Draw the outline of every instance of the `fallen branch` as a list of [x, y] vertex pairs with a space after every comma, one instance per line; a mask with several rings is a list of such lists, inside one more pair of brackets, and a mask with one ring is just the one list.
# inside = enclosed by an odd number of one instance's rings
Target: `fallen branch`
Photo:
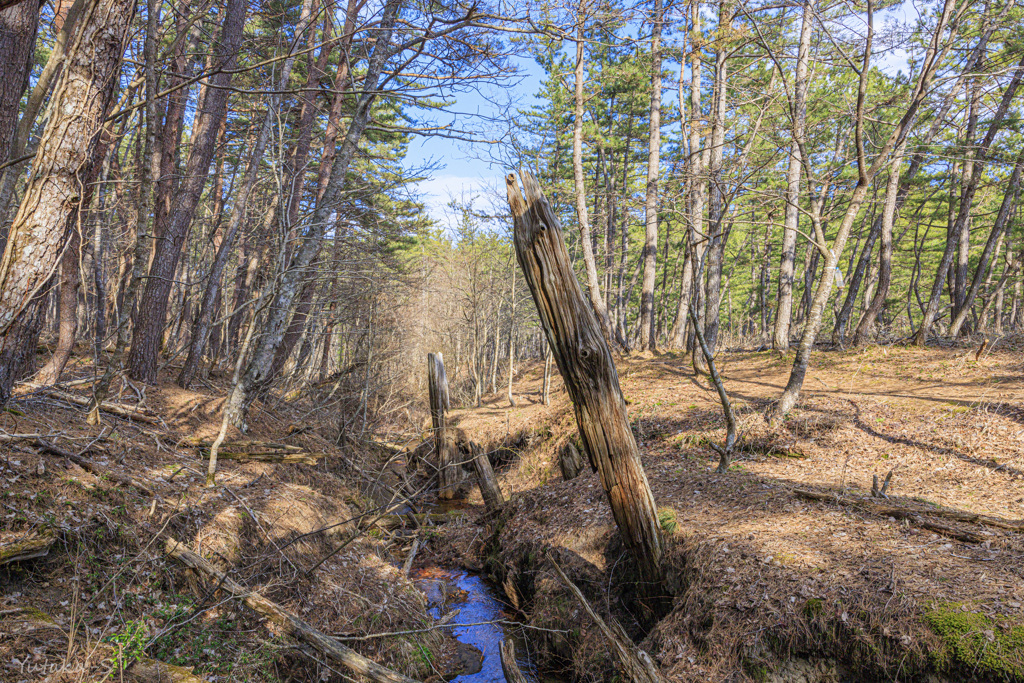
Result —
[[637, 683], [663, 683], [664, 680], [648, 654], [635, 646], [619, 624], [612, 618], [607, 622], [593, 609], [580, 590], [565, 574], [552, 557], [551, 563], [558, 575], [612, 644], [627, 680]]
[[421, 526], [426, 522], [438, 525], [462, 519], [465, 515], [459, 514], [435, 513], [420, 513], [416, 514], [410, 513], [403, 515], [383, 515], [372, 521], [369, 526], [376, 525], [384, 529], [391, 529], [406, 526], [411, 518]]
[[210, 563], [175, 540], [169, 538], [164, 549], [168, 555], [201, 574], [211, 583], [239, 598], [249, 607], [281, 627], [285, 635], [311, 647], [349, 670], [379, 683], [418, 683], [412, 679], [369, 660], [332, 637], [314, 628], [309, 624], [256, 592], [251, 592], [218, 570]]
[[56, 446], [41, 439], [33, 439], [32, 444], [41, 450], [67, 459], [100, 478], [105, 478], [128, 486], [132, 486], [148, 495], [153, 495], [153, 489], [148, 485], [135, 478], [128, 475], [123, 475], [79, 455]]
[[43, 557], [47, 555], [56, 538], [47, 533], [28, 537], [21, 537], [7, 541], [0, 541], [0, 565]]
[[[971, 543], [980, 543], [986, 540], [983, 536], [974, 532], [962, 531], [941, 523], [925, 519], [919, 515], [931, 515], [943, 517], [957, 514], [952, 512], [939, 509], [931, 510], [917, 510], [909, 508], [880, 504], [865, 500], [853, 498], [844, 498], [834, 494], [829, 494], [801, 489], [793, 489], [794, 495], [807, 499], [829, 502], [841, 505], [846, 504], [870, 513], [906, 520], [912, 524], [961, 541]], [[976, 521], [960, 519], [957, 515], [951, 518], [963, 521]]]
[[507, 683], [527, 683], [527, 680], [520, 670], [516, 661], [514, 641], [507, 636], [500, 644], [500, 656], [502, 669]]

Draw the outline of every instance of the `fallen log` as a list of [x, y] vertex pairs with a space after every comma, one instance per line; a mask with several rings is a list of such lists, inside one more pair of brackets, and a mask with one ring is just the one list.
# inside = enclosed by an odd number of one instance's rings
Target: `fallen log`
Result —
[[522, 674], [515, 657], [515, 647], [514, 642], [511, 638], [507, 637], [501, 643], [499, 648], [502, 669], [507, 683], [527, 683], [526, 677]]
[[636, 646], [617, 622], [611, 618], [606, 622], [592, 607], [580, 590], [565, 574], [552, 557], [551, 563], [560, 578], [611, 643], [627, 680], [636, 683], [664, 683], [662, 676], [648, 654]]
[[285, 635], [315, 650], [351, 671], [380, 683], [418, 683], [415, 680], [378, 664], [361, 655], [332, 637], [314, 628], [309, 624], [258, 593], [248, 590], [218, 570], [206, 560], [173, 539], [168, 539], [165, 546], [165, 553], [199, 573], [211, 584], [243, 600], [246, 605], [279, 626]]
[[474, 442], [469, 442], [469, 449], [476, 472], [480, 491], [485, 504], [486, 509], [489, 513], [498, 511], [505, 503], [505, 498], [498, 483], [489, 459], [487, 455], [479, 445]]
[[[802, 489], [793, 489], [794, 494], [805, 499], [828, 502], [841, 505], [846, 504], [870, 513], [905, 520], [914, 525], [967, 543], [980, 543], [984, 541], [985, 537], [974, 532], [962, 531], [941, 523], [930, 520], [924, 519], [919, 515], [931, 515], [943, 517], [943, 512], [952, 512], [939, 509], [931, 510], [917, 510], [909, 508], [875, 503], [871, 501], [856, 498], [842, 497], [835, 494], [823, 493]], [[963, 519], [959, 521], [975, 521]]]
[[220, 451], [218, 457], [222, 460], [231, 460], [241, 462], [255, 462], [281, 464], [307, 464], [314, 465], [319, 461], [319, 456], [306, 452], [259, 452], [255, 453], [241, 452], [230, 452]]
[[0, 565], [43, 557], [47, 555], [50, 548], [55, 542], [55, 538], [48, 533], [0, 541]]
[[[99, 407], [102, 411], [124, 418], [152, 424], [159, 424], [160, 420], [152, 411], [139, 407], [127, 406], [106, 401], [102, 401]], [[80, 396], [48, 387], [37, 385], [30, 385], [40, 390], [46, 395], [78, 406], [87, 407], [92, 406], [92, 398]]]
[[[219, 446], [223, 450], [227, 450], [253, 448], [261, 449], [267, 451], [303, 452], [305, 450], [301, 447], [289, 444], [284, 444], [273, 442], [264, 442], [252, 440], [240, 440], [236, 441], [226, 441]], [[186, 439], [181, 444], [190, 447], [209, 450], [212, 446], [212, 441], [204, 439]]]

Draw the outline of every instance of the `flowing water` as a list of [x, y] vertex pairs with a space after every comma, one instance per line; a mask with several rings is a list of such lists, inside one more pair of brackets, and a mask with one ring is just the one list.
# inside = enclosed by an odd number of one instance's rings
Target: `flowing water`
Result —
[[[499, 647], [506, 634], [504, 625], [500, 623], [485, 623], [511, 619], [505, 607], [482, 577], [462, 570], [428, 567], [411, 572], [416, 585], [427, 595], [431, 615], [438, 619], [456, 609], [460, 611], [450, 622], [455, 637], [462, 645], [458, 655], [466, 672], [451, 680], [460, 683], [504, 683], [505, 679], [501, 665]], [[524, 642], [516, 639], [517, 660], [522, 671], [531, 680], [536, 680], [533, 664], [525, 657], [527, 650]]]

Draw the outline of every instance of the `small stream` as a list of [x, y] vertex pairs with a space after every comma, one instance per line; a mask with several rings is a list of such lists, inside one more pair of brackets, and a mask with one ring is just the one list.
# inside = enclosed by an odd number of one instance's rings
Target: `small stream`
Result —
[[[481, 623], [511, 619], [503, 604], [483, 578], [463, 570], [428, 567], [412, 571], [411, 576], [416, 584], [427, 596], [430, 615], [440, 618], [456, 609], [460, 611], [449, 623], [453, 628], [453, 634], [460, 643], [459, 654], [463, 670], [468, 672], [451, 680], [459, 683], [504, 683], [505, 679], [501, 665], [499, 646], [505, 636], [505, 629], [501, 623]], [[524, 675], [531, 680], [536, 680], [535, 669], [526, 656], [526, 643], [516, 638], [517, 661]]]

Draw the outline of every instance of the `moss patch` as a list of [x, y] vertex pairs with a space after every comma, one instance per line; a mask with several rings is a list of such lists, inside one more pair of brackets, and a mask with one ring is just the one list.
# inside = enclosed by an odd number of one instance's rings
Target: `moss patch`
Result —
[[1007, 681], [1024, 679], [1024, 625], [1014, 625], [1004, 629], [985, 615], [964, 610], [964, 605], [957, 603], [945, 603], [934, 606], [924, 617], [925, 621], [943, 640], [943, 647], [932, 654], [937, 669], [943, 670], [968, 670], [975, 676]]

